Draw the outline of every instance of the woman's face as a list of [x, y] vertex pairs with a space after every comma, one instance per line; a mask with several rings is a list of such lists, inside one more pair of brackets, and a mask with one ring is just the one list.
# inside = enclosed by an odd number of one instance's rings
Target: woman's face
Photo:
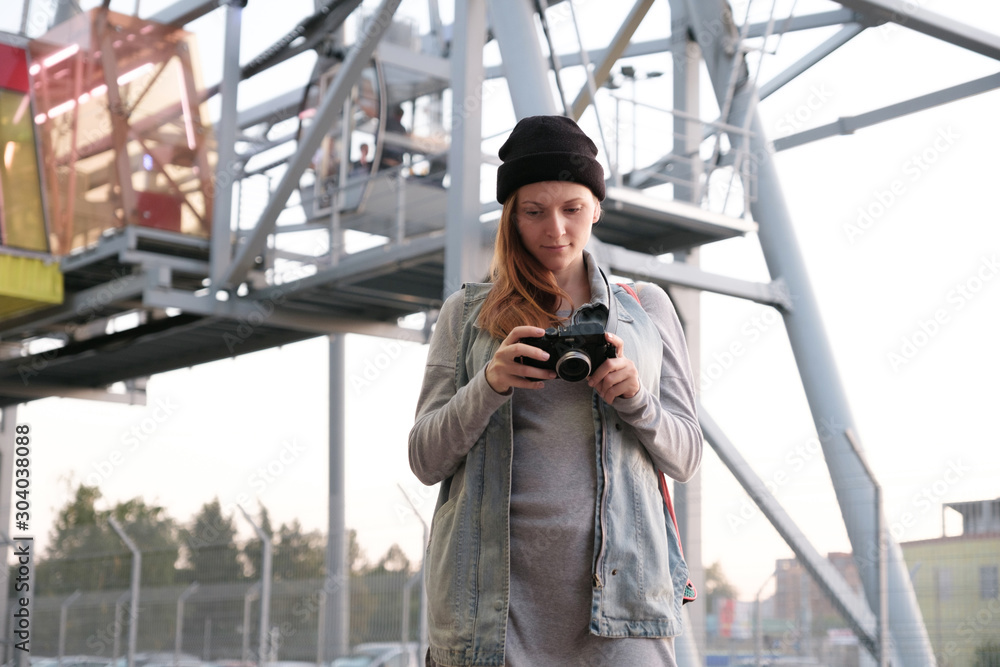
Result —
[[590, 189], [581, 184], [562, 181], [546, 181], [525, 185], [518, 189], [515, 214], [517, 228], [523, 245], [527, 251], [554, 274], [557, 280], [583, 267], [583, 250], [590, 238], [592, 225], [597, 221], [600, 213], [597, 200]]

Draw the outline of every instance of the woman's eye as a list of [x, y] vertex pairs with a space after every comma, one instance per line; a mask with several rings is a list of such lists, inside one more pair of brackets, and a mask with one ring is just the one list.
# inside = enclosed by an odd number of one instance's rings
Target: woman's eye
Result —
[[534, 216], [536, 215], [540, 212], [536, 210], [527, 210], [523, 212], [524, 215], [529, 216]]

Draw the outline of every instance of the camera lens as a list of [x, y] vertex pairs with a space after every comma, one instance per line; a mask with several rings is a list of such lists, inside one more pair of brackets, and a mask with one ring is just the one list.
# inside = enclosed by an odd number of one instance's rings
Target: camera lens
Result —
[[563, 355], [556, 363], [555, 370], [558, 376], [564, 380], [572, 382], [576, 382], [584, 379], [589, 376], [591, 368], [591, 363], [588, 355], [578, 350], [570, 350]]

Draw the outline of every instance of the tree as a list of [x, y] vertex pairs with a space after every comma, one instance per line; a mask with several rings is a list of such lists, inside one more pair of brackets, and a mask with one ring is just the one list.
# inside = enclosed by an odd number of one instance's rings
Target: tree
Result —
[[[410, 561], [398, 544], [393, 544], [374, 566], [351, 577], [351, 643], [377, 641], [388, 641], [399, 637], [402, 629], [403, 603], [403, 591], [412, 574]], [[411, 597], [409, 613], [411, 617], [411, 629], [416, 627], [414, 613], [419, 610], [419, 594]]]
[[145, 586], [164, 586], [175, 583], [176, 568], [180, 552], [179, 529], [174, 519], [170, 518], [163, 507], [148, 505], [139, 497], [117, 504], [110, 512], [115, 518], [142, 554], [141, 580]]
[[178, 528], [175, 521], [167, 515], [163, 507], [146, 504], [140, 497], [122, 502], [107, 510], [98, 510], [95, 505], [102, 495], [98, 487], [81, 485], [77, 487], [71, 500], [59, 511], [50, 536], [50, 545], [37, 567], [39, 591], [45, 594], [66, 594], [78, 590], [103, 590], [128, 588], [130, 581], [132, 553], [110, 525], [110, 517], [114, 517], [142, 553], [141, 579], [144, 585], [157, 586], [169, 585], [175, 582], [175, 567], [179, 554]]
[[722, 566], [718, 561], [705, 569], [705, 576], [704, 591], [707, 604], [707, 608], [709, 612], [717, 611], [717, 602], [727, 599], [735, 598], [737, 594], [735, 587], [729, 582], [722, 570]]
[[283, 581], [299, 579], [322, 578], [324, 570], [326, 541], [319, 531], [304, 532], [299, 521], [295, 520], [290, 524], [282, 524], [279, 530], [274, 560], [274, 576], [276, 581]]
[[210, 583], [236, 582], [245, 580], [244, 570], [240, 560], [240, 551], [236, 541], [237, 532], [232, 516], [224, 516], [219, 499], [215, 498], [211, 502], [204, 504], [198, 514], [194, 517], [190, 526], [181, 532], [187, 551], [187, 560], [189, 564], [189, 579], [203, 584]]
[[[109, 568], [108, 554], [117, 552], [125, 547], [120, 540], [100, 524], [95, 504], [101, 495], [99, 488], [81, 485], [75, 491], [72, 499], [59, 511], [50, 536], [50, 545], [45, 555], [37, 564], [38, 591], [43, 594], [68, 594], [83, 586], [90, 589], [101, 589], [109, 586], [112, 580], [120, 579], [114, 576], [114, 568]], [[108, 537], [114, 537], [113, 543]]]
[[[318, 631], [317, 621], [321, 602], [321, 594], [327, 583], [324, 579], [325, 537], [317, 531], [305, 532], [297, 520], [289, 524], [282, 524], [273, 538], [272, 578], [273, 582], [270, 615], [272, 625], [279, 628], [283, 636], [296, 638], [283, 646], [281, 656], [288, 660], [309, 660], [314, 657]], [[259, 579], [262, 565], [262, 546], [259, 539], [248, 541], [244, 548], [254, 579]], [[270, 523], [265, 509], [261, 508], [260, 524], [268, 532]]]
[[[293, 520], [291, 524], [282, 524], [275, 535], [272, 529], [267, 509], [261, 505], [257, 522], [264, 532], [271, 536], [273, 545], [272, 558], [272, 573], [274, 581], [285, 581], [322, 578], [324, 570], [326, 540], [319, 531], [304, 532], [299, 520]], [[263, 550], [259, 539], [251, 539], [244, 547], [244, 554], [249, 565], [249, 579], [259, 580], [262, 573], [262, 562]]]
[[347, 529], [347, 568], [349, 573], [353, 575], [357, 574], [361, 574], [368, 570], [370, 566], [367, 556], [357, 540], [357, 531], [354, 529]]
[[373, 569], [374, 572], [401, 572], [405, 574], [410, 574], [411, 570], [411, 564], [409, 559], [399, 545], [394, 543], [380, 559]]
[[975, 654], [974, 667], [1000, 667], [1000, 642], [994, 641], [989, 641], [976, 647]]
[[[166, 513], [163, 507], [148, 504], [139, 498], [117, 503], [112, 509], [98, 510], [96, 504], [102, 495], [97, 487], [79, 485], [72, 498], [58, 513], [51, 535], [50, 545], [36, 567], [37, 593], [41, 596], [64, 597], [78, 590], [84, 593], [100, 591], [126, 591], [130, 585], [133, 554], [109, 523], [113, 516], [142, 554], [141, 584], [150, 587], [170, 586], [175, 580], [175, 568], [180, 549], [177, 524]], [[69, 646], [86, 646], [89, 654], [110, 656], [109, 621], [115, 612], [114, 595], [85, 595], [75, 606], [65, 639]], [[166, 637], [157, 630], [172, 623], [172, 611], [152, 604], [138, 610], [142, 620], [138, 629], [142, 645], [152, 650], [165, 648]], [[54, 638], [43, 633], [35, 638], [32, 648], [40, 653], [54, 653], [57, 649]], [[36, 628], [57, 623], [40, 612], [36, 612]]]
[[[186, 626], [194, 628], [212, 627], [211, 656], [239, 654], [240, 648], [243, 604], [242, 599], [247, 585], [241, 551], [236, 541], [237, 532], [232, 515], [224, 515], [220, 501], [216, 498], [204, 504], [182, 533], [186, 554], [185, 581], [197, 583], [202, 587], [187, 606]], [[192, 634], [190, 641], [201, 641]]]

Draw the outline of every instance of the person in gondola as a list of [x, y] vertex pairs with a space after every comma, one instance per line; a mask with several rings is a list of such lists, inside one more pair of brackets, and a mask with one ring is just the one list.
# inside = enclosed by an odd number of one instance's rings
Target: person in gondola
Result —
[[395, 104], [389, 111], [383, 141], [383, 145], [380, 163], [380, 168], [392, 168], [402, 164], [405, 156], [405, 152], [402, 147], [395, 143], [393, 139], [405, 137], [408, 133], [402, 122], [404, 112], [401, 105]]

